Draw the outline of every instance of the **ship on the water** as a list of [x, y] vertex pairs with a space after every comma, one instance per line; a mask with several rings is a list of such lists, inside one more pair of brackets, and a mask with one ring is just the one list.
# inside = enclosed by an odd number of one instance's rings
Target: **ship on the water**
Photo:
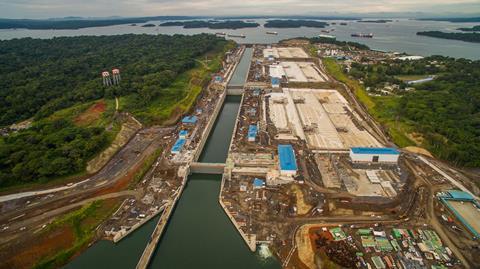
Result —
[[272, 35], [278, 35], [278, 32], [272, 31], [268, 31], [265, 33]]
[[226, 36], [231, 37], [241, 38], [245, 38], [247, 37], [243, 34], [236, 35], [234, 34], [229, 34]]
[[322, 38], [331, 39], [336, 40], [336, 36], [332, 35], [321, 34], [317, 37]]
[[353, 37], [369, 38], [373, 38], [373, 33], [354, 33], [350, 35]]
[[216, 35], [223, 36], [227, 35], [226, 34], [225, 32], [217, 32]]

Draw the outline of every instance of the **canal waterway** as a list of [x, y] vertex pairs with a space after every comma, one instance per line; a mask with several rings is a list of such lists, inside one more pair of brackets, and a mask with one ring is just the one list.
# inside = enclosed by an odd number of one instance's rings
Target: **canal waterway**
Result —
[[[280, 268], [279, 262], [273, 258], [262, 258], [256, 253], [251, 252], [221, 207], [218, 200], [222, 175], [192, 174], [189, 178], [187, 185], [178, 203], [150, 264], [150, 268], [174, 268], [178, 269], [197, 268], [219, 269], [228, 268], [234, 269], [253, 268], [262, 268], [269, 269]], [[225, 163], [228, 154], [228, 150], [241, 100], [241, 96], [228, 96], [200, 157], [200, 162], [212, 162]], [[230, 85], [240, 86], [244, 84], [253, 52], [251, 48], [247, 48], [233, 75]]]
[[96, 243], [64, 267], [67, 269], [105, 268], [126, 269], [130, 269], [135, 268], [152, 233], [159, 218], [159, 216], [157, 216], [132, 233], [116, 244], [110, 241], [103, 240]]
[[[168, 225], [151, 260], [149, 268], [174, 268], [178, 269], [189, 268], [202, 268], [217, 269], [230, 268], [234, 269], [252, 268], [277, 269], [282, 267], [275, 258], [263, 258], [257, 253], [251, 252], [221, 207], [218, 200], [221, 182], [221, 175], [194, 174], [190, 176], [186, 187], [171, 217]], [[99, 241], [65, 267], [70, 269], [97, 268], [107, 268], [126, 269], [134, 268], [140, 257], [159, 218], [156, 217], [117, 244], [107, 241]], [[228, 96], [218, 117], [200, 158], [200, 162], [225, 162], [228, 153], [228, 149], [241, 100], [240, 96]], [[247, 49], [233, 76], [240, 81], [245, 81], [249, 62], [252, 56], [251, 50]]]
[[253, 48], [246, 48], [242, 57], [233, 74], [231, 79], [228, 84], [228, 86], [243, 86], [246, 80], [248, 74], [248, 70], [250, 65], [250, 61], [253, 55]]

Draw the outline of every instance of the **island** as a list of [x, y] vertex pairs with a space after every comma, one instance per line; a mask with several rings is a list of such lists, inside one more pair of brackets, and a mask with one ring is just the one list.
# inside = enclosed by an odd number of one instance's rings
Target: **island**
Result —
[[234, 29], [251, 28], [255, 28], [259, 26], [259, 23], [246, 22], [238, 20], [216, 21], [211, 21], [213, 20], [207, 21], [196, 20], [194, 21], [176, 21], [166, 22], [159, 25], [162, 26], [182, 26], [186, 29], [200, 28], [219, 29], [231, 29], [236, 30]]
[[438, 31], [426, 31], [422, 32], [417, 32], [417, 35], [421, 35], [426, 36], [438, 38], [448, 39], [455, 40], [459, 40], [467, 42], [480, 43], [480, 33], [450, 33]]
[[480, 17], [467, 17], [463, 18], [420, 18], [416, 20], [431, 21], [444, 21], [456, 23], [471, 22], [480, 22]]
[[295, 28], [306, 27], [319, 28], [323, 28], [329, 25], [328, 23], [319, 21], [309, 20], [268, 20], [264, 25], [265, 28]]
[[477, 25], [469, 28], [467, 27], [460, 28], [456, 29], [458, 30], [466, 32], [480, 32], [480, 25]]
[[363, 23], [384, 23], [393, 22], [393, 20], [380, 19], [378, 20], [360, 20], [356, 22]]
[[53, 20], [47, 19], [43, 20], [31, 19], [0, 19], [0, 29], [33, 29], [37, 30], [48, 29], [78, 29], [92, 27], [100, 27], [117, 25], [130, 24], [145, 23], [149, 21], [164, 20], [176, 20], [197, 19], [201, 17], [172, 16], [158, 16], [154, 17], [121, 18], [91, 19], [72, 17], [59, 20]]
[[145, 24], [140, 27], [154, 27], [157, 25], [149, 23], [147, 24]]

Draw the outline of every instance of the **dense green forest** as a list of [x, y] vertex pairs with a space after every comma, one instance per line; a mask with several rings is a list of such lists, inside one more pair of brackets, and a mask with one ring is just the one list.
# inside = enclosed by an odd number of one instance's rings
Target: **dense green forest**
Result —
[[468, 42], [480, 43], [480, 33], [450, 33], [438, 31], [425, 31], [423, 32], [417, 32], [417, 35], [421, 35], [426, 36], [438, 38], [448, 39], [465, 41]]
[[264, 25], [265, 28], [295, 28], [306, 27], [323, 28], [329, 24], [325, 22], [324, 22], [309, 20], [268, 20]]
[[337, 45], [343, 47], [349, 46], [357, 49], [366, 50], [370, 49], [368, 46], [360, 43], [348, 41], [337, 41], [336, 39], [321, 37], [314, 37], [308, 39], [310, 42], [314, 44], [319, 43], [324, 43]]
[[[210, 35], [203, 34], [194, 36], [140, 35], [129, 35], [90, 37], [65, 37], [41, 40], [28, 38], [8, 41], [0, 41], [0, 73], [3, 77], [0, 81], [0, 126], [4, 126], [33, 116], [38, 119], [49, 115], [57, 110], [71, 106], [75, 103], [107, 97], [135, 94], [141, 96], [161, 94], [160, 88], [170, 85], [175, 79], [177, 75], [195, 66], [195, 58], [207, 52], [226, 45], [226, 40]], [[103, 88], [100, 73], [117, 67], [121, 69], [122, 81], [121, 86]], [[139, 102], [138, 106], [145, 105]]]
[[0, 18], [0, 29], [13, 29], [17, 28], [22, 29], [22, 28], [31, 29], [77, 29], [91, 27], [96, 27], [118, 25], [136, 23], [144, 23], [153, 20], [177, 20], [182, 19], [182, 20], [195, 18], [194, 17], [178, 16], [158, 16], [156, 17], [121, 18], [105, 19], [86, 19], [78, 18], [52, 19], [44, 20], [22, 19], [4, 19]]
[[179, 22], [181, 21], [173, 22], [166, 22], [159, 25], [162, 26], [182, 26], [187, 29], [192, 28], [199, 28], [220, 29], [234, 29], [251, 28], [255, 28], [260, 25], [257, 23], [240, 21], [238, 20], [216, 21], [203, 21], [197, 20], [199, 21], [189, 21]]
[[476, 25], [476, 26], [471, 27], [467, 28], [469, 27], [458, 28], [458, 30], [468, 32], [476, 32], [476, 31], [480, 32], [480, 25]]
[[364, 81], [364, 85], [372, 87], [385, 82], [400, 83], [396, 77], [408, 75], [429, 75], [436, 74], [436, 78], [432, 81], [414, 85], [416, 90], [402, 93], [398, 96], [372, 97], [376, 104], [375, 108], [377, 114], [381, 115], [394, 122], [401, 123], [408, 127], [409, 131], [422, 134], [421, 146], [425, 147], [437, 156], [457, 164], [472, 167], [480, 167], [480, 79], [480, 61], [474, 61], [463, 59], [456, 59], [439, 56], [432, 56], [422, 60], [406, 61], [395, 60], [386, 63], [373, 65], [352, 65], [349, 74]]
[[[189, 76], [196, 75], [194, 80], [201, 82], [213, 71], [198, 63], [198, 58], [202, 59], [207, 55], [216, 55], [220, 58], [229, 42], [213, 35], [202, 34], [193, 36], [139, 35], [64, 37], [44, 40], [27, 38], [8, 41], [0, 41], [0, 89], [0, 122], [2, 126], [33, 117], [34, 121], [32, 127], [0, 138], [0, 187], [30, 182], [40, 182], [85, 171], [86, 162], [109, 144], [118, 127], [108, 132], [105, 127], [111, 123], [114, 107], [113, 96], [120, 96], [124, 107], [135, 113], [144, 113], [153, 118], [162, 111], [146, 111], [152, 103], [170, 113], [178, 106], [186, 110], [192, 104], [202, 86], [183, 83], [190, 80]], [[108, 99], [107, 111], [102, 113], [99, 119], [87, 124], [81, 124], [80, 115], [89, 109], [95, 100]], [[121, 70], [122, 80], [119, 86], [103, 87], [100, 71], [116, 68]], [[219, 60], [211, 61], [213, 70], [221, 66]]]

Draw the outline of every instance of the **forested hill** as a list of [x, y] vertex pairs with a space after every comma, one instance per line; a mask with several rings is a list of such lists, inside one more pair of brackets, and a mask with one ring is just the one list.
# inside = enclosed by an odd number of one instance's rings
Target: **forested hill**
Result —
[[166, 22], [159, 25], [162, 26], [182, 26], [186, 29], [198, 28], [221, 29], [234, 29], [251, 28], [255, 28], [259, 26], [259, 24], [254, 22], [246, 22], [238, 20], [216, 21], [204, 21], [196, 20], [194, 21], [174, 21]]
[[[424, 59], [408, 61], [393, 60], [383, 63], [371, 65], [353, 64], [349, 73], [352, 77], [363, 80], [364, 86], [372, 89], [382, 89], [386, 83], [400, 85], [400, 87], [414, 87], [416, 90], [401, 91], [396, 95], [370, 97], [375, 104], [372, 113], [384, 124], [390, 129], [390, 133], [404, 133], [413, 140], [398, 139], [397, 144], [402, 147], [413, 145], [425, 147], [436, 156], [449, 161], [457, 165], [480, 168], [480, 61], [475, 61], [437, 56], [432, 56]], [[400, 78], [405, 77], [427, 77], [434, 76], [432, 81], [412, 85], [408, 85]], [[391, 137], [403, 137], [397, 135]]]
[[265, 28], [293, 28], [308, 27], [319, 28], [323, 28], [329, 25], [328, 23], [319, 21], [309, 20], [268, 20], [264, 25]]
[[417, 32], [417, 35], [429, 36], [431, 37], [447, 39], [458, 40], [469, 42], [480, 43], [480, 33], [473, 32], [465, 33], [454, 33], [438, 31], [426, 31], [422, 32]]
[[143, 23], [154, 20], [184, 20], [198, 18], [200, 17], [174, 16], [157, 16], [155, 17], [120, 18], [89, 19], [78, 18], [78, 17], [58, 19], [37, 20], [33, 19], [8, 19], [0, 18], [0, 29], [13, 29], [17, 28], [34, 29], [77, 29], [91, 27], [99, 27], [117, 25], [135, 23]]
[[[211, 50], [225, 45], [226, 41], [211, 35], [202, 34], [191, 36], [176, 35], [172, 36], [162, 35], [157, 36], [149, 35], [128, 35], [93, 37], [89, 36], [77, 37], [65, 37], [41, 40], [28, 38], [0, 42], [0, 90], [0, 127], [34, 116], [38, 118], [48, 115], [59, 109], [68, 107], [75, 103], [98, 99], [104, 97], [120, 96], [140, 92], [144, 88], [153, 87], [157, 89], [167, 86], [174, 81], [177, 75], [193, 67], [195, 63], [195, 58]], [[122, 82], [118, 87], [103, 88], [100, 73], [111, 68], [121, 68]]]
[[[202, 86], [211, 79], [211, 73], [220, 69], [224, 53], [233, 44], [213, 35], [202, 34], [190, 36], [174, 35], [135, 35], [66, 37], [50, 39], [19, 39], [0, 42], [0, 126], [5, 126], [18, 121], [34, 117], [31, 127], [17, 132], [2, 133], [0, 137], [0, 188], [28, 183], [37, 183], [85, 173], [86, 163], [109, 145], [120, 129], [120, 122], [114, 121], [115, 105], [114, 96], [120, 97], [121, 110], [130, 112], [146, 123], [159, 123], [188, 110], [202, 90]], [[100, 73], [105, 70], [110, 71], [119, 67], [122, 79], [119, 86], [103, 87]]]

